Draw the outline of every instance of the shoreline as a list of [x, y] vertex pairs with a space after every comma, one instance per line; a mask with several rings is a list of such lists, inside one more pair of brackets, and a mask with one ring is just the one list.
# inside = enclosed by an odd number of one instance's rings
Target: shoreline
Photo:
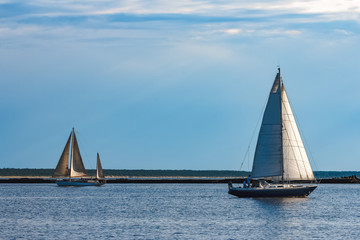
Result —
[[[201, 184], [205, 183], [210, 184], [226, 184], [229, 182], [240, 184], [246, 179], [245, 177], [241, 178], [237, 177], [180, 177], [176, 176], [172, 177], [140, 177], [118, 176], [112, 176], [106, 178], [106, 183], [113, 184], [119, 183], [123, 184], [128, 183], [135, 183], [142, 184], [150, 183], [157, 184], [168, 183], [172, 184], [191, 183], [195, 183]], [[51, 177], [28, 176], [0, 176], [0, 184], [3, 183], [55, 183], [57, 179]], [[333, 178], [323, 178], [317, 179], [317, 184], [356, 184], [360, 183], [360, 179], [355, 176], [347, 176], [349, 177]], [[292, 183], [310, 183], [310, 181], [295, 181]]]

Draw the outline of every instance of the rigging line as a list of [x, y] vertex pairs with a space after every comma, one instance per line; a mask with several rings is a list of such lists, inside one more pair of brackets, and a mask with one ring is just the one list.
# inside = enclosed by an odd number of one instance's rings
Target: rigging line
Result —
[[[239, 170], [241, 171], [243, 165], [247, 158], [247, 156], [249, 160], [250, 156], [250, 147], [252, 142], [257, 129], [261, 118], [262, 118], [267, 102], [267, 99], [266, 99], [261, 111], [260, 115], [259, 116], [255, 127], [249, 142], [247, 150], [245, 154]], [[250, 172], [250, 167], [248, 166], [249, 169], [248, 169]]]
[[249, 145], [246, 152], [243, 160], [240, 167], [239, 171], [241, 171], [244, 163], [246, 159], [249, 152], [250, 146], [251, 145]]
[[[247, 157], [248, 162], [247, 160], [248, 166], [248, 168], [250, 172], [250, 154], [248, 154], [248, 159]], [[248, 149], [250, 150], [250, 148]], [[249, 151], [249, 152], [250, 152], [251, 151]]]
[[304, 134], [303, 133], [303, 132], [300, 126], [299, 127], [302, 135], [303, 135], [305, 142], [305, 143], [310, 154], [311, 158], [310, 158], [312, 163], [314, 164], [316, 171], [318, 171], [318, 169], [314, 158], [309, 144], [307, 141], [307, 140]]

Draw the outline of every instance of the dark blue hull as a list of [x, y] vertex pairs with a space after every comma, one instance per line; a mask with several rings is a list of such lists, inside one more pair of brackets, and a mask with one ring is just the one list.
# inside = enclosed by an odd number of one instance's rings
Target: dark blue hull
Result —
[[271, 197], [305, 197], [309, 195], [317, 186], [316, 185], [306, 186], [305, 185], [299, 186], [295, 186], [289, 187], [267, 188], [236, 188], [230, 187], [228, 193], [235, 196], [245, 198], [254, 197], [252, 198]]

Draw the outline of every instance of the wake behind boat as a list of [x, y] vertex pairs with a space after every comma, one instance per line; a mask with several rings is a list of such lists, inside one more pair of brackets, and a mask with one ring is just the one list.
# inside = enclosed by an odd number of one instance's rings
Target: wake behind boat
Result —
[[[96, 178], [92, 178], [87, 175], [81, 156], [76, 137], [74, 129], [73, 129], [69, 137], [58, 163], [53, 175], [53, 178], [59, 178], [56, 182], [58, 186], [100, 186], [105, 183], [104, 176], [100, 160], [99, 154], [97, 152], [97, 157]], [[70, 171], [68, 166], [69, 162], [69, 151], [70, 153]], [[70, 144], [71, 146], [71, 152], [70, 149]]]
[[[290, 105], [280, 73], [280, 67], [278, 71], [271, 90], [263, 117], [254, 157], [252, 172], [253, 184], [248, 181], [243, 187], [234, 187], [230, 182], [228, 193], [240, 197], [306, 197], [318, 186], [310, 185], [284, 184], [288, 182], [300, 180], [313, 181], [315, 180], [313, 172], [300, 134]], [[276, 184], [270, 184], [264, 180], [270, 180]]]

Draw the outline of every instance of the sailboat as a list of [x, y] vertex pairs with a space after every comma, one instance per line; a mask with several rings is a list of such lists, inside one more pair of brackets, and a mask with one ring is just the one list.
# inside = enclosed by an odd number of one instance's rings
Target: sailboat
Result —
[[230, 189], [228, 193], [240, 197], [306, 197], [318, 186], [314, 185], [307, 185], [291, 184], [292, 181], [316, 181], [298, 128], [290, 105], [280, 72], [280, 68], [278, 68], [278, 72], [273, 83], [263, 117], [259, 133], [254, 157], [251, 177], [253, 184], [244, 182], [244, 187], [234, 187], [231, 182], [228, 185]]
[[[56, 182], [58, 186], [99, 186], [105, 184], [104, 176], [100, 160], [99, 154], [97, 152], [97, 160], [96, 177], [95, 179], [88, 176], [85, 169], [81, 156], [74, 129], [73, 128], [68, 139], [58, 163], [53, 175], [53, 177], [58, 179]], [[69, 162], [69, 151], [70, 153], [70, 170], [68, 166]], [[71, 145], [71, 151], [69, 150]]]

